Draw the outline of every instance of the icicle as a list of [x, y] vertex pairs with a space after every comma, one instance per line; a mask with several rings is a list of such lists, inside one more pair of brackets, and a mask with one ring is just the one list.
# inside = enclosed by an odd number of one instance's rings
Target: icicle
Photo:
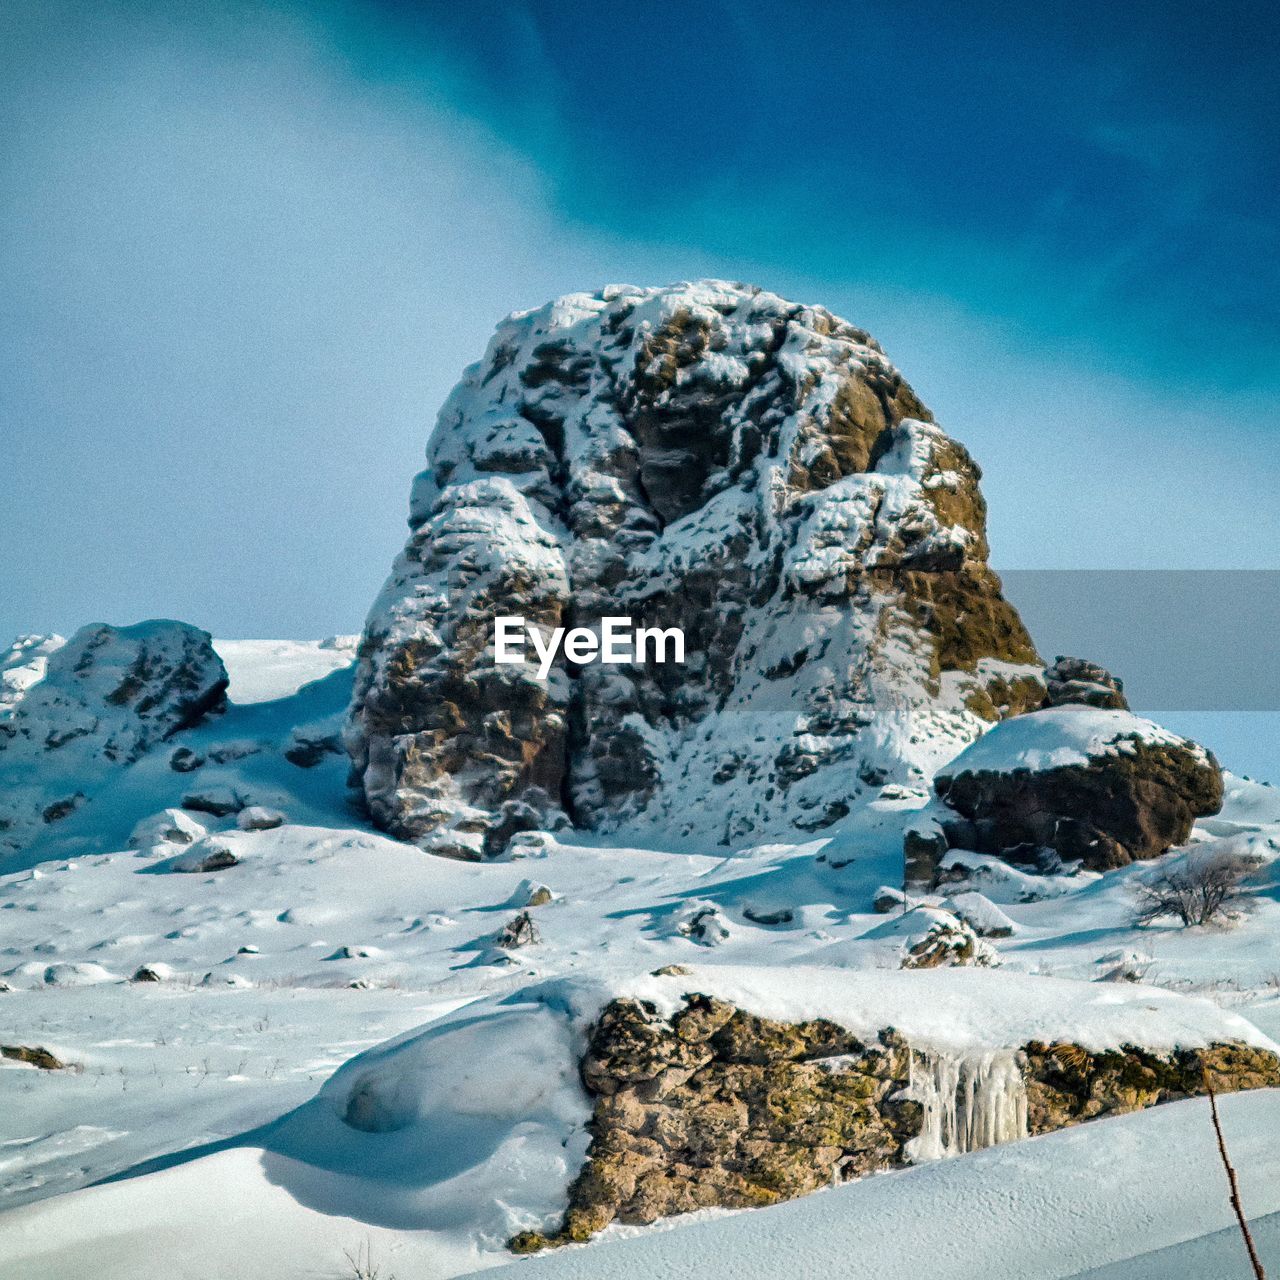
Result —
[[1027, 1105], [1025, 1083], [1015, 1050], [980, 1050], [959, 1054], [937, 1051], [911, 1054], [908, 1095], [920, 1103], [924, 1111], [921, 1133], [907, 1145], [907, 1156], [915, 1163], [958, 1155], [1027, 1136]]

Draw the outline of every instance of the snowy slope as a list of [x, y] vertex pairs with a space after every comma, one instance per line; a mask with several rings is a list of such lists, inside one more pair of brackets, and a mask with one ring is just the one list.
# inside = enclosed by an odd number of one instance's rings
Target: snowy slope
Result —
[[[0, 1276], [81, 1278], [344, 1275], [343, 1253], [366, 1242], [398, 1280], [459, 1275], [506, 1262], [505, 1235], [553, 1216], [582, 1156], [587, 1102], [573, 1075], [573, 1037], [602, 998], [628, 990], [666, 1004], [696, 986], [776, 1016], [838, 1011], [857, 1026], [893, 1023], [932, 1043], [958, 1045], [1063, 1035], [1099, 1045], [1137, 1036], [1157, 1045], [1280, 1034], [1279, 796], [1273, 788], [1230, 779], [1225, 809], [1195, 832], [1252, 858], [1252, 912], [1230, 930], [1134, 929], [1131, 888], [1150, 863], [1111, 873], [1035, 877], [972, 854], [980, 888], [1014, 927], [1011, 936], [988, 939], [1001, 964], [989, 972], [900, 973], [903, 941], [924, 906], [889, 920], [871, 910], [881, 886], [900, 882], [902, 826], [928, 801], [925, 791], [890, 786], [830, 832], [803, 843], [751, 844], [699, 852], [627, 848], [530, 832], [504, 861], [450, 862], [372, 832], [346, 803], [344, 758], [323, 752], [306, 768], [285, 756], [301, 724], [318, 740], [340, 723], [352, 675], [322, 644], [220, 643], [231, 679], [230, 709], [120, 772], [86, 813], [70, 815], [0, 888], [0, 1043], [43, 1045], [76, 1069], [51, 1072], [0, 1059]], [[923, 1256], [991, 1258], [989, 1275], [1052, 1276], [1059, 1255], [1078, 1272], [1203, 1237], [1187, 1257], [1230, 1247], [1197, 1102], [867, 1181], [781, 1208], [652, 1231], [631, 1244], [614, 1228], [597, 1244], [528, 1265], [593, 1276], [687, 1274], [685, 1259], [730, 1257], [735, 1275], [795, 1254], [789, 1274], [830, 1275], [834, 1257], [874, 1259], [885, 1277]], [[1263, 1137], [1280, 1118], [1271, 1095], [1225, 1100], [1251, 1212], [1277, 1213], [1275, 1165]], [[220, 789], [284, 815], [280, 828], [242, 832], [235, 813], [185, 812], [206, 834], [188, 846], [134, 836], [138, 821], [180, 807], [187, 793]], [[496, 937], [540, 883], [554, 896], [532, 912], [541, 940], [506, 952]], [[236, 864], [194, 875], [175, 869], [194, 849], [230, 851]], [[1153, 1184], [1170, 1151], [1196, 1152], [1184, 1185]], [[355, 1130], [341, 1120], [355, 1096], [376, 1130]], [[190, 774], [170, 767], [170, 747], [205, 758]], [[1120, 969], [1144, 973], [1148, 986], [1102, 981]], [[694, 970], [676, 980], [644, 976], [673, 963]], [[143, 965], [163, 977], [152, 984], [127, 981]], [[513, 1039], [501, 1018], [527, 1019]]]
[[214, 648], [222, 659], [230, 680], [228, 696], [233, 703], [244, 705], [288, 697], [304, 685], [350, 665], [354, 661], [358, 637], [353, 635], [338, 635], [316, 642], [284, 640], [214, 640]]
[[[918, 1280], [923, 1266], [935, 1280], [1053, 1280], [1088, 1276], [1104, 1280], [1216, 1280], [1248, 1275], [1204, 1101], [1197, 1099], [863, 1181], [768, 1209], [694, 1215], [650, 1230], [611, 1228], [599, 1241], [492, 1271], [502, 1255], [477, 1256], [456, 1238], [443, 1214], [436, 1230], [407, 1230], [396, 1199], [369, 1201], [343, 1173], [321, 1171], [253, 1145], [217, 1153], [169, 1170], [76, 1193], [9, 1214], [0, 1231], [0, 1274], [43, 1280], [92, 1275], [95, 1280], [277, 1280], [282, 1276], [349, 1276], [342, 1254], [363, 1250], [398, 1280], [441, 1280], [485, 1266], [484, 1274], [560, 1280], [650, 1280], [732, 1275], [737, 1280], [845, 1276], [858, 1280]], [[1272, 1137], [1280, 1123], [1280, 1092], [1268, 1091], [1222, 1099], [1224, 1128], [1268, 1266], [1280, 1266], [1280, 1158]], [[1169, 1178], [1169, 1153], [1177, 1159], [1177, 1178]]]
[[[522, 1276], [530, 1280], [649, 1280], [732, 1274], [736, 1280], [776, 1280], [781, 1275], [876, 1280], [1028, 1280], [1090, 1276], [1110, 1280], [1223, 1280], [1250, 1275], [1234, 1221], [1204, 1099], [1094, 1124], [924, 1167], [871, 1178], [773, 1208], [716, 1217], [627, 1240], [619, 1228], [610, 1242], [580, 1247], [488, 1274]], [[1280, 1210], [1280, 1157], [1273, 1139], [1280, 1120], [1280, 1091], [1266, 1091], [1222, 1100], [1223, 1124], [1251, 1213], [1275, 1216]], [[1261, 1230], [1265, 1263], [1280, 1267], [1280, 1234], [1272, 1217]], [[1155, 1246], [1160, 1254], [1111, 1267]]]

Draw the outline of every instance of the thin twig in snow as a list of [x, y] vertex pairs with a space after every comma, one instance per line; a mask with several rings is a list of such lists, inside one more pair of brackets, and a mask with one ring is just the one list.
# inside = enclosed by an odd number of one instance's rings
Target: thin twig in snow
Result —
[[1202, 1077], [1210, 1102], [1212, 1121], [1216, 1135], [1219, 1153], [1230, 1185], [1230, 1197], [1252, 1266], [1256, 1280], [1266, 1280], [1266, 1274], [1256, 1249], [1242, 1205], [1236, 1172], [1230, 1161], [1216, 1103], [1216, 1095], [1207, 1069], [1202, 1069]]

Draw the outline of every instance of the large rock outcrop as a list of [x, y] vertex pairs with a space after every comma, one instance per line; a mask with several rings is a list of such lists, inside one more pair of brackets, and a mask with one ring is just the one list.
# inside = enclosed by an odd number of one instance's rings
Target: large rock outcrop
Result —
[[569, 1190], [569, 1203], [558, 1231], [525, 1231], [508, 1242], [516, 1253], [585, 1240], [614, 1221], [641, 1224], [703, 1208], [754, 1208], [809, 1193], [835, 1181], [976, 1149], [1205, 1093], [1207, 1080], [1218, 1093], [1280, 1085], [1280, 1060], [1271, 1048], [1235, 1039], [1182, 1048], [1089, 1048], [1069, 1040], [1048, 1044], [1034, 1039], [1014, 1049], [943, 1052], [916, 1045], [894, 1030], [859, 1039], [833, 1020], [793, 1022], [763, 1018], [716, 998], [692, 994], [670, 1019], [635, 999], [614, 1000], [591, 1028], [581, 1079], [594, 1100], [589, 1158]]
[[[935, 780], [936, 793], [957, 818], [942, 821], [939, 854], [949, 845], [1002, 856], [1013, 861], [1035, 864], [1045, 850], [1062, 861], [1078, 861], [1091, 870], [1105, 870], [1159, 855], [1189, 838], [1195, 818], [1218, 813], [1223, 801], [1223, 776], [1211, 752], [1129, 712], [1068, 703], [1017, 717], [997, 726], [945, 767]], [[927, 878], [918, 864], [920, 834], [908, 835], [909, 872], [916, 881]]]
[[[706, 282], [650, 290], [623, 287], [570, 296], [507, 320], [444, 406], [411, 502], [411, 536], [367, 622], [346, 737], [356, 780], [375, 822], [396, 835], [458, 857], [497, 853], [518, 828], [567, 821], [588, 829], [643, 828], [648, 835], [728, 843], [826, 827], [846, 815], [860, 792], [889, 782], [919, 782], [999, 716], [1040, 704], [1045, 692], [1033, 646], [988, 564], [978, 466], [944, 433], [868, 334], [824, 311], [740, 285]], [[541, 628], [597, 626], [607, 616], [685, 632], [686, 663], [577, 664], [560, 659], [544, 682], [533, 666], [494, 665], [494, 617], [519, 616]]]
[[67, 642], [20, 640], [29, 678], [9, 683], [7, 700], [0, 707], [0, 855], [23, 848], [50, 825], [62, 821], [88, 800], [107, 778], [177, 732], [224, 705], [228, 676], [208, 633], [181, 622], [150, 621], [126, 627], [92, 625], [81, 629]]

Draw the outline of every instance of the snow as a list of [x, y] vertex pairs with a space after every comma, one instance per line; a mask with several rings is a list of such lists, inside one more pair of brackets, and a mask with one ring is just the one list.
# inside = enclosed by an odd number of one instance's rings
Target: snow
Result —
[[763, 1017], [787, 1021], [828, 1018], [863, 1038], [873, 1038], [881, 1030], [892, 1026], [916, 1046], [935, 1049], [1014, 1048], [1033, 1040], [1075, 1042], [1095, 1052], [1131, 1043], [1155, 1049], [1201, 1046], [1236, 1039], [1277, 1051], [1279, 1047], [1244, 1018], [1205, 999], [1140, 985], [1115, 986], [1040, 976], [1005, 974], [979, 968], [861, 971], [796, 965], [785, 967], [691, 966], [688, 975], [650, 976], [620, 985], [618, 992], [647, 1000], [668, 1014], [679, 1009], [685, 991], [713, 995]]
[[351, 665], [355, 660], [358, 636], [333, 636], [321, 641], [259, 640], [214, 640], [214, 648], [222, 659], [229, 677], [228, 698], [241, 705], [271, 701], [290, 696], [304, 685]]
[[28, 634], [20, 636], [5, 650], [0, 650], [0, 713], [17, 705], [30, 687], [43, 679], [47, 669], [49, 655], [67, 643], [62, 636]]
[[[1209, 1121], [1207, 1101], [1198, 1098], [946, 1161], [867, 1179], [771, 1208], [683, 1220], [666, 1230], [638, 1233], [614, 1228], [607, 1242], [575, 1247], [489, 1273], [533, 1280], [617, 1280], [719, 1273], [741, 1280], [839, 1276], [855, 1280], [1029, 1280], [1205, 1280], [1249, 1274]], [[1273, 1269], [1280, 1261], [1280, 1153], [1273, 1137], [1280, 1123], [1280, 1092], [1271, 1090], [1220, 1099], [1224, 1128], [1249, 1212], [1261, 1218], [1263, 1261]]]
[[1128, 712], [1077, 705], [1065, 705], [1018, 716], [1001, 722], [948, 763], [941, 773], [953, 777], [966, 772], [1008, 772], [1019, 769], [1037, 772], [1073, 765], [1083, 765], [1096, 758], [1133, 752], [1135, 742], [1151, 745], [1182, 747], [1196, 752], [1201, 760], [1208, 759], [1203, 749], [1152, 722]]
[[[954, 855], [959, 880], [891, 918], [871, 908], [881, 886], [901, 883], [901, 831], [927, 801], [924, 789], [887, 786], [829, 831], [802, 841], [747, 839], [722, 847], [527, 832], [508, 859], [479, 865], [443, 860], [369, 830], [345, 800], [346, 759], [329, 754], [307, 769], [284, 758], [299, 725], [334, 728], [347, 702], [354, 670], [317, 644], [298, 644], [286, 679], [274, 642], [243, 643], [241, 685], [269, 695], [255, 702], [233, 700], [229, 710], [120, 768], [86, 808], [53, 826], [0, 881], [0, 1001], [6, 1041], [48, 1047], [69, 1069], [0, 1063], [0, 1275], [70, 1280], [344, 1275], [343, 1252], [367, 1247], [396, 1280], [439, 1280], [506, 1263], [505, 1236], [554, 1221], [585, 1149], [588, 1103], [575, 1074], [583, 1030], [606, 999], [633, 994], [671, 1012], [689, 990], [711, 993], [772, 1018], [834, 1017], [866, 1036], [893, 1025], [918, 1046], [913, 1081], [937, 1118], [917, 1154], [956, 1158], [852, 1185], [778, 1208], [635, 1231], [613, 1227], [595, 1244], [521, 1266], [598, 1277], [680, 1274], [688, 1256], [731, 1258], [734, 1274], [819, 1274], [916, 1275], [927, 1257], [931, 1275], [1062, 1276], [1194, 1240], [1191, 1275], [1233, 1274], [1221, 1190], [1197, 1102], [974, 1153], [965, 1148], [1021, 1131], [1008, 1051], [1032, 1038], [1165, 1047], [1280, 1035], [1280, 805], [1272, 788], [1229, 777], [1224, 811], [1196, 828], [1193, 850], [1224, 842], [1250, 856], [1252, 912], [1226, 931], [1133, 927], [1132, 890], [1150, 864], [1099, 874], [1031, 876], [979, 855]], [[903, 941], [982, 895], [1015, 926], [1012, 936], [988, 939], [999, 968], [900, 971]], [[1223, 1101], [1251, 1213], [1280, 1213], [1272, 1142], [1280, 1103], [1261, 1095]], [[237, 816], [183, 811], [182, 796], [221, 788], [286, 817], [279, 828], [241, 831]], [[528, 908], [542, 941], [506, 951], [493, 938], [544, 887], [551, 898]], [[177, 873], [177, 860], [217, 844], [238, 860], [216, 871]], [[1164, 1151], [1188, 1152], [1186, 1178], [1158, 1180]], [[206, 761], [191, 773], [169, 767], [179, 749]], [[1123, 967], [1141, 969], [1145, 982], [1099, 981]], [[160, 981], [129, 981], [144, 966]]]

